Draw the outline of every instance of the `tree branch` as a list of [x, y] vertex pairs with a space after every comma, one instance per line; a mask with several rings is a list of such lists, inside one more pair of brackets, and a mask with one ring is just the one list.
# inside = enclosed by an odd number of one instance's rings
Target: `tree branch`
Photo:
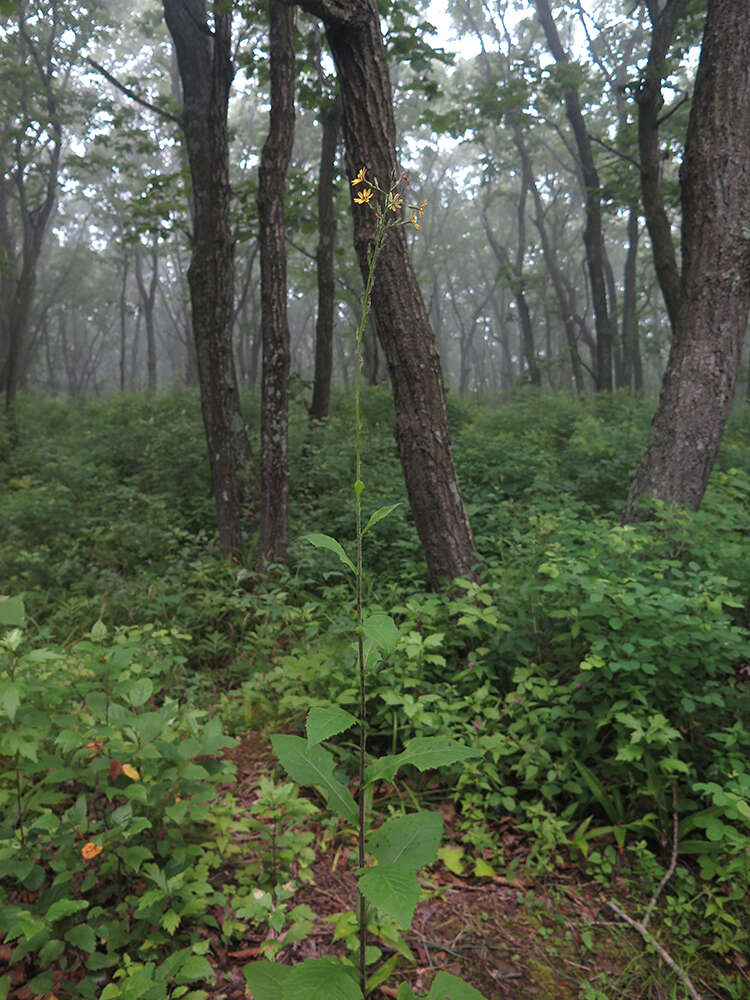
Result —
[[144, 108], [153, 112], [162, 118], [181, 126], [181, 118], [163, 108], [148, 101], [141, 97], [128, 87], [119, 81], [102, 66], [90, 57], [86, 61], [112, 85], [126, 96]]
[[617, 149], [603, 140], [590, 133], [589, 134], [589, 139], [609, 152], [634, 166], [640, 171], [641, 167], [640, 162]]

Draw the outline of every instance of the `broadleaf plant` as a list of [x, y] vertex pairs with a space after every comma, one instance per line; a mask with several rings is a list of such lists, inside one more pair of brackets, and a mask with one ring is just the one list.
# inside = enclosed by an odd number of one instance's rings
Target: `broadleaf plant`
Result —
[[[244, 967], [245, 982], [256, 1000], [362, 1000], [391, 976], [397, 963], [393, 955], [368, 974], [368, 966], [379, 960], [380, 949], [368, 947], [368, 925], [384, 921], [408, 931], [419, 899], [418, 870], [436, 860], [442, 833], [443, 819], [439, 813], [418, 812], [389, 819], [374, 831], [369, 831], [368, 786], [376, 781], [392, 782], [401, 766], [412, 765], [421, 771], [446, 766], [477, 756], [477, 751], [455, 741], [438, 737], [419, 737], [410, 741], [403, 752], [367, 763], [367, 671], [392, 654], [400, 641], [399, 629], [391, 616], [380, 612], [365, 615], [363, 605], [363, 537], [397, 508], [398, 504], [379, 507], [362, 527], [361, 497], [363, 493], [360, 402], [363, 337], [367, 326], [377, 262], [391, 228], [418, 222], [426, 203], [411, 207], [411, 217], [402, 217], [404, 177], [393, 177], [388, 191], [367, 179], [364, 167], [353, 181], [355, 204], [375, 212], [375, 238], [369, 254], [369, 271], [361, 302], [361, 316], [356, 338], [357, 352], [355, 399], [355, 475], [354, 488], [356, 565], [339, 540], [315, 531], [304, 536], [311, 545], [331, 551], [354, 574], [356, 615], [352, 630], [356, 639], [359, 691], [359, 717], [336, 707], [313, 708], [306, 719], [307, 738], [279, 733], [272, 737], [273, 751], [293, 781], [319, 789], [330, 811], [357, 828], [359, 900], [355, 920], [358, 939], [358, 968], [333, 957], [304, 960], [291, 971], [267, 962], [252, 962]], [[359, 726], [358, 768], [354, 795], [335, 773], [336, 759], [321, 743], [352, 728]], [[481, 994], [458, 978], [440, 971], [427, 995], [432, 1000], [481, 1000]], [[415, 997], [411, 988], [402, 983], [398, 997]]]

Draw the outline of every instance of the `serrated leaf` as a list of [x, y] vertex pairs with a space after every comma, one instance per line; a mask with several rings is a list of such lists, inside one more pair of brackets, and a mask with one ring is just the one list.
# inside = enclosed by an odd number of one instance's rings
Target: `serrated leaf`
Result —
[[377, 509], [370, 517], [362, 533], [363, 537], [378, 523], [392, 513], [402, 503], [398, 502], [397, 503]]
[[480, 756], [479, 752], [455, 741], [440, 737], [419, 737], [411, 740], [407, 747], [401, 754], [384, 756], [371, 763], [366, 770], [366, 783], [383, 780], [391, 782], [402, 765], [411, 764], [422, 771], [434, 768], [444, 767], [462, 760]]
[[307, 742], [300, 737], [283, 734], [274, 734], [271, 739], [274, 752], [291, 778], [300, 784], [319, 786], [325, 793], [328, 807], [348, 822], [356, 823], [358, 813], [355, 801], [349, 789], [334, 776], [334, 758], [329, 752], [319, 745], [308, 746]]
[[50, 906], [45, 915], [45, 919], [50, 923], [64, 918], [80, 911], [80, 910], [88, 908], [89, 904], [86, 900], [74, 900], [69, 898], [65, 898], [56, 901]]
[[365, 639], [381, 650], [385, 656], [390, 655], [395, 649], [399, 639], [399, 631], [390, 615], [378, 613], [367, 617], [363, 622], [363, 631]]
[[293, 969], [288, 966], [266, 961], [260, 961], [244, 965], [243, 972], [247, 987], [252, 993], [255, 1000], [283, 1000], [283, 985]]
[[133, 707], [141, 707], [148, 702], [152, 695], [154, 688], [153, 681], [147, 677], [143, 677], [135, 680], [128, 686], [126, 693], [128, 700]]
[[406, 865], [397, 864], [386, 866], [378, 865], [367, 870], [358, 878], [358, 887], [368, 902], [378, 910], [393, 918], [403, 928], [409, 928], [419, 897], [419, 886], [414, 869]]
[[317, 744], [337, 734], [347, 730], [357, 723], [356, 717], [344, 710], [337, 707], [324, 708], [316, 707], [310, 710], [306, 722], [307, 741], [309, 746]]
[[23, 625], [25, 617], [25, 610], [23, 601], [20, 596], [8, 597], [0, 596], [0, 626], [9, 627], [19, 627]]
[[441, 970], [436, 976], [427, 995], [426, 1000], [485, 1000], [484, 996], [476, 989], [459, 978]]
[[168, 909], [163, 915], [161, 919], [161, 926], [168, 934], [173, 935], [179, 926], [182, 918], [172, 909]]
[[402, 764], [411, 764], [421, 771], [447, 766], [460, 761], [480, 756], [479, 752], [456, 741], [450, 739], [438, 737], [418, 737], [411, 740], [400, 756]]
[[20, 703], [20, 693], [18, 685], [12, 682], [7, 682], [0, 690], [0, 708], [6, 715], [12, 724], [13, 723]]
[[181, 967], [175, 978], [175, 983], [180, 984], [189, 983], [197, 980], [214, 982], [215, 978], [215, 974], [213, 968], [210, 963], [205, 957], [197, 955], [190, 955]]
[[307, 959], [293, 968], [283, 985], [283, 1000], [362, 1000], [362, 994], [351, 974], [344, 967], [328, 959]]
[[96, 936], [94, 930], [87, 924], [80, 924], [73, 927], [64, 935], [65, 940], [77, 948], [88, 953], [93, 953], [96, 949]]
[[356, 574], [356, 570], [354, 565], [339, 542], [330, 536], [322, 533], [309, 533], [302, 537], [315, 547], [326, 549], [336, 554], [339, 558], [340, 562]]
[[443, 816], [439, 813], [426, 811], [396, 817], [387, 821], [372, 834], [368, 841], [368, 848], [382, 866], [401, 864], [417, 869], [432, 863], [436, 858], [443, 831]]

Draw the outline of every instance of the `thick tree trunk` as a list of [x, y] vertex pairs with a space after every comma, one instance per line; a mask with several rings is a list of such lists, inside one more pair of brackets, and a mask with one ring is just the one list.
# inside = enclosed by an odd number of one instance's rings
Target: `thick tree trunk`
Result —
[[[476, 551], [469, 521], [460, 494], [450, 441], [441, 369], [435, 341], [408, 251], [405, 230], [401, 227], [391, 231], [379, 260], [373, 295], [373, 310], [378, 337], [384, 352], [393, 388], [396, 414], [396, 440], [412, 511], [433, 583], [461, 576], [476, 577]], [[398, 171], [391, 86], [375, 0], [300, 0], [300, 6], [323, 19], [341, 90], [347, 170], [351, 178], [363, 167], [386, 188]], [[373, 213], [353, 206], [355, 244], [363, 276], [369, 270], [368, 253], [374, 237]]]
[[163, 0], [165, 18], [176, 49], [184, 99], [181, 123], [185, 136], [192, 186], [193, 245], [188, 277], [203, 417], [209, 454], [221, 552], [228, 556], [242, 542], [242, 505], [250, 473], [251, 453], [241, 409], [232, 348], [234, 250], [230, 219], [229, 161], [227, 107], [233, 72], [231, 61], [231, 12], [221, 0], [214, 0], [213, 16], [209, 19], [204, 0]]
[[341, 120], [340, 102], [337, 98], [321, 111], [322, 130], [321, 157], [318, 184], [318, 236], [317, 261], [318, 305], [315, 341], [315, 362], [312, 400], [309, 413], [312, 420], [326, 420], [329, 412], [333, 356], [333, 336], [335, 307], [334, 264], [335, 231], [334, 188], [335, 159]]
[[270, 0], [270, 76], [271, 100], [269, 133], [262, 150], [259, 175], [258, 204], [260, 229], [262, 344], [261, 439], [261, 501], [258, 567], [286, 560], [288, 539], [289, 485], [288, 430], [290, 348], [287, 315], [287, 271], [284, 204], [287, 170], [292, 151], [294, 131], [294, 98], [295, 64], [293, 10], [280, 0]]
[[[586, 223], [584, 233], [584, 242], [595, 317], [596, 333], [596, 387], [599, 391], [612, 389], [612, 323], [607, 304], [601, 202], [601, 190], [590, 139], [582, 112], [579, 91], [568, 83], [563, 89], [567, 117], [574, 135], [583, 179]], [[549, 49], [557, 63], [564, 64], [569, 63], [569, 58], [562, 45], [548, 0], [535, 0], [537, 16], [546, 36]]]
[[682, 270], [676, 328], [659, 403], [650, 431], [649, 441], [629, 495], [623, 520], [630, 523], [650, 516], [639, 504], [645, 495], [699, 509], [732, 400], [750, 308], [750, 124], [750, 17], [737, 0], [709, 0], [707, 15], [681, 173], [682, 195]]

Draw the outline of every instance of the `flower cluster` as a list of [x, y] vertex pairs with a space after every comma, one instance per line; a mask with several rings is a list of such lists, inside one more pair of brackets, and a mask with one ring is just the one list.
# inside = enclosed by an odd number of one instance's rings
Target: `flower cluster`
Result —
[[[406, 174], [402, 173], [398, 179], [394, 178], [389, 189], [385, 191], [378, 185], [377, 180], [368, 180], [367, 175], [367, 167], [362, 167], [351, 182], [352, 188], [362, 188], [353, 196], [354, 203], [358, 205], [368, 205], [375, 213], [377, 218], [381, 219], [381, 211], [385, 212], [389, 211], [399, 217], [389, 221], [388, 226], [412, 224], [416, 230], [420, 228], [419, 220], [424, 214], [424, 210], [427, 204], [427, 198], [417, 205], [409, 205], [410, 217], [405, 219], [400, 217], [404, 204], [404, 199], [401, 186], [408, 186], [409, 181]], [[382, 195], [384, 200], [380, 205], [375, 197], [376, 193]]]

